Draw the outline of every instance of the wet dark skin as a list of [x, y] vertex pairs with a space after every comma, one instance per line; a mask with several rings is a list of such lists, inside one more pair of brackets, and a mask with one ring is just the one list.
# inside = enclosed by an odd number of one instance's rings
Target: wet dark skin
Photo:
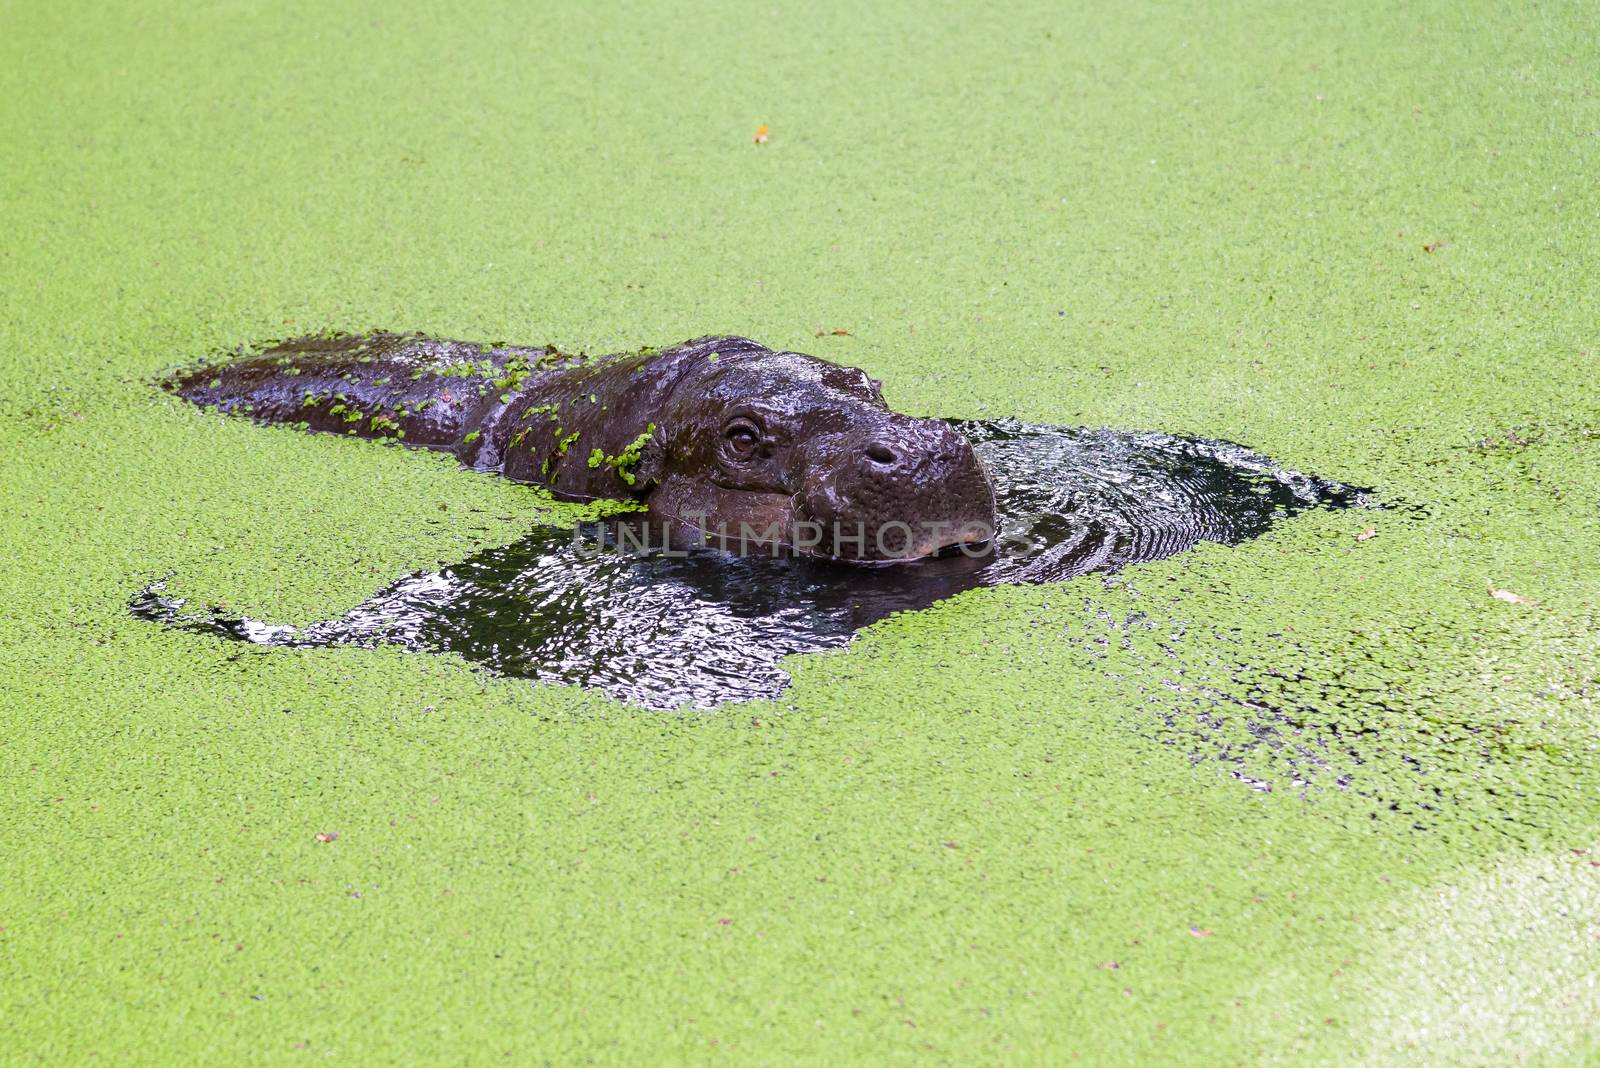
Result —
[[169, 378], [167, 387], [194, 403], [264, 421], [451, 452], [469, 467], [544, 486], [564, 500], [631, 499], [643, 502], [675, 543], [743, 548], [782, 546], [805, 555], [856, 562], [914, 559], [956, 551], [976, 552], [993, 538], [996, 520], [993, 484], [967, 439], [941, 421], [912, 418], [889, 410], [878, 384], [863, 372], [798, 353], [776, 352], [744, 337], [706, 337], [668, 349], [592, 359], [540, 348], [444, 341], [413, 335], [374, 334], [300, 338], [230, 362], [192, 369]]

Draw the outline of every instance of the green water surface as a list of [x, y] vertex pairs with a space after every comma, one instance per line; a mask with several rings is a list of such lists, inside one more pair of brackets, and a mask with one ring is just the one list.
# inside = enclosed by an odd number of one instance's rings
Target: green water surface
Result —
[[[49, 3], [0, 1], [0, 1061], [20, 1063], [927, 1063], [931, 1064], [1582, 1063], [1600, 1055], [1600, 709], [1600, 10], [1593, 4], [909, 4]], [[459, 660], [385, 650], [255, 650], [131, 619], [126, 600], [146, 583], [280, 624], [336, 616], [402, 575], [507, 542], [559, 509], [537, 490], [459, 471], [443, 457], [258, 427], [185, 408], [151, 387], [158, 372], [221, 348], [310, 330], [374, 326], [603, 352], [727, 331], [867, 368], [901, 411], [1202, 434], [1242, 442], [1301, 470], [1375, 488], [1388, 509], [1303, 515], [1253, 542], [1054, 586], [979, 590], [867, 629], [848, 651], [796, 658], [783, 700], [698, 713], [643, 713], [585, 691], [495, 678]]]

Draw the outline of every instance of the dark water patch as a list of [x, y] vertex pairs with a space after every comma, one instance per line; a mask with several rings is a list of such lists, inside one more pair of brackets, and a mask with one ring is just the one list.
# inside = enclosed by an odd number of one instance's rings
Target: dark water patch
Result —
[[1007, 583], [1046, 583], [1169, 557], [1205, 541], [1232, 545], [1257, 536], [1273, 523], [1308, 508], [1367, 504], [1363, 491], [1293, 472], [1239, 445], [1169, 435], [1050, 427], [1003, 421], [957, 423], [993, 473], [1000, 519], [999, 539], [990, 553], [883, 566], [850, 566], [800, 558], [712, 551], [638, 554], [615, 551], [647, 540], [627, 517], [570, 528], [541, 527], [513, 544], [485, 550], [443, 569], [406, 576], [344, 616], [295, 629], [193, 608], [154, 585], [132, 601], [133, 614], [175, 628], [267, 646], [302, 647], [398, 645], [413, 651], [453, 652], [504, 675], [588, 686], [652, 709], [772, 697], [790, 682], [779, 662], [788, 655], [843, 647], [857, 630], [897, 612], [919, 610], [964, 590]]

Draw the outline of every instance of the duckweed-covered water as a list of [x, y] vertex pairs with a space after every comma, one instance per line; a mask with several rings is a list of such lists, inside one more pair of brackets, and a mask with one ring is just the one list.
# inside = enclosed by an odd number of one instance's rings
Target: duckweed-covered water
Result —
[[[1590, 1065], [1600, 1056], [1600, 568], [1599, 290], [1600, 46], [1592, 4], [1032, 3], [704, 4], [58, 3], [0, 7], [0, 883], [0, 1060], [30, 1063], [726, 1063], [1032, 1065]], [[1145, 430], [1244, 443], [1287, 468], [1374, 489], [1383, 508], [1307, 508], [1250, 538], [1056, 582], [986, 585], [861, 627], [845, 646], [783, 659], [791, 684], [775, 697], [648, 714], [600, 689], [511, 678], [456, 654], [410, 653], [400, 643], [264, 649], [131, 616], [128, 598], [157, 581], [185, 613], [305, 628], [343, 618], [408, 575], [441, 574], [549, 525], [564, 531], [597, 515], [437, 456], [259, 427], [202, 413], [153, 387], [173, 360], [275, 337], [383, 326], [437, 336], [510, 339], [605, 354], [721, 331], [864, 368], [907, 414]]]

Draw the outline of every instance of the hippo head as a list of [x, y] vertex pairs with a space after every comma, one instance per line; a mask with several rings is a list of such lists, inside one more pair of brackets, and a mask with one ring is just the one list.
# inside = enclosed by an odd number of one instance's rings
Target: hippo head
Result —
[[942, 421], [905, 416], [888, 409], [878, 383], [863, 372], [797, 353], [774, 352], [740, 339], [723, 339], [714, 355], [703, 342], [661, 408], [660, 430], [647, 458], [654, 487], [648, 497], [650, 510], [731, 549], [784, 545], [803, 555], [862, 562], [908, 560], [958, 551], [981, 553], [995, 537], [996, 511], [992, 482], [966, 439]]

